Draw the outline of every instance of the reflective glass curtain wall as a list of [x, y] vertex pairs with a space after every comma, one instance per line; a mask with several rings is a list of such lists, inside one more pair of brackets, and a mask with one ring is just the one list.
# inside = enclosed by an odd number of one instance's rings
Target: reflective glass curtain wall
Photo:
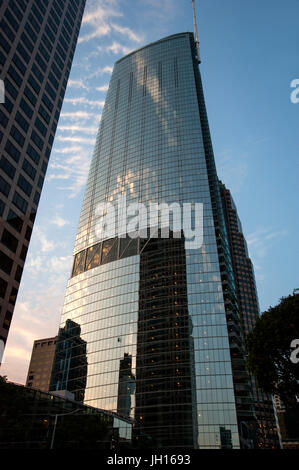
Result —
[[[87, 345], [84, 355], [87, 372], [85, 380], [78, 380], [83, 367], [74, 368], [66, 387], [76, 393], [76, 384], [85, 383], [85, 389], [77, 391], [87, 404], [121, 413], [135, 419], [135, 436], [152, 442], [153, 446], [203, 448], [238, 448], [240, 444], [227, 321], [215, 231], [211, 194], [212, 183], [209, 179], [203, 129], [207, 124], [200, 111], [202, 97], [198, 91], [199, 76], [193, 34], [181, 33], [158, 41], [130, 54], [117, 62], [112, 75], [92, 160], [75, 243], [73, 273], [68, 283], [60, 328], [68, 324], [68, 339], [74, 322], [74, 338], [79, 327], [81, 340]], [[153, 202], [204, 203], [204, 243], [199, 249], [187, 249], [183, 238], [150, 240], [108, 239], [100, 243], [96, 235], [97, 218], [96, 209], [99, 203], [116, 203], [120, 194], [127, 196], [127, 204], [134, 202]], [[52, 388], [60, 387], [53, 372]]]

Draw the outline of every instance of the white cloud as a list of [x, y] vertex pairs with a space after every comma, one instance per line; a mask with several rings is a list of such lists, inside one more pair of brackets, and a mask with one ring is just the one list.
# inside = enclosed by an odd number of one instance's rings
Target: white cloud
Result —
[[59, 126], [59, 131], [64, 132], [79, 133], [90, 134], [94, 134], [97, 132], [98, 128], [96, 127], [84, 127], [77, 125], [61, 125], [63, 126]]
[[103, 107], [104, 105], [104, 101], [92, 100], [90, 100], [85, 97], [78, 97], [74, 98], [65, 98], [64, 101], [66, 103], [70, 103], [75, 106], [80, 104], [85, 105], [87, 105], [91, 107]]
[[64, 136], [66, 137], [61, 136], [57, 136], [57, 140], [61, 142], [72, 142], [86, 144], [90, 145], [94, 145], [95, 143], [95, 137], [94, 139], [82, 137], [70, 136]]
[[105, 36], [110, 33], [111, 27], [109, 24], [109, 19], [121, 16], [123, 15], [116, 9], [111, 7], [111, 2], [107, 2], [100, 0], [95, 8], [93, 7], [87, 10], [84, 15], [82, 21], [82, 26], [83, 28], [87, 27], [91, 30], [89, 32], [81, 35], [78, 40], [78, 44], [83, 43], [90, 41], [92, 39]]
[[92, 115], [90, 113], [83, 111], [76, 111], [74, 112], [61, 112], [60, 117], [62, 118], [75, 120], [84, 119], [86, 120], [91, 118]]
[[90, 79], [98, 77], [105, 74], [111, 74], [113, 70], [113, 67], [111, 66], [104, 66], [106, 67], [101, 67], [95, 70], [87, 77], [87, 79], [91, 80]]
[[40, 251], [44, 253], [54, 250], [55, 246], [55, 243], [52, 241], [47, 239], [47, 237], [43, 230], [38, 226], [36, 226], [34, 227], [35, 237], [37, 234], [40, 245]]
[[106, 84], [99, 87], [96, 87], [96, 90], [102, 92], [106, 92], [108, 90], [109, 86], [109, 84]]
[[130, 28], [122, 26], [112, 23], [111, 25], [114, 30], [119, 33], [125, 36], [132, 41], [140, 43], [141, 41], [142, 43], [143, 38], [132, 31]]
[[[72, 146], [69, 148], [61, 148], [61, 154], [67, 156], [63, 161], [59, 155], [60, 150], [56, 149], [55, 155], [50, 164], [50, 172], [48, 176], [48, 181], [57, 180], [67, 180], [70, 184], [64, 184], [63, 187], [58, 187], [58, 189], [69, 192], [69, 197], [73, 198], [78, 195], [84, 186], [85, 185], [89, 169], [90, 160], [91, 156], [91, 152], [80, 146]], [[79, 138], [74, 138], [76, 142]], [[79, 143], [83, 143], [81, 138]]]
[[69, 224], [70, 222], [64, 218], [58, 215], [56, 215], [54, 219], [51, 219], [51, 224], [53, 224], [59, 227], [59, 228], [64, 227], [64, 226]]
[[80, 89], [84, 89], [88, 90], [88, 87], [84, 84], [82, 80], [75, 80], [69, 79], [68, 82], [67, 86], [73, 88]]
[[270, 228], [263, 228], [258, 229], [254, 232], [248, 234], [245, 238], [246, 238], [251, 258], [255, 268], [256, 272], [256, 278], [261, 281], [265, 279], [265, 275], [263, 271], [263, 265], [264, 259], [268, 256], [269, 250], [270, 252], [276, 242], [280, 240], [288, 234], [288, 231], [284, 229], [280, 230], [273, 230]]
[[106, 49], [108, 52], [110, 51], [114, 53], [115, 54], [121, 53], [124, 55], [128, 54], [128, 53], [132, 52], [133, 49], [129, 47], [123, 45], [118, 42], [114, 41], [111, 45], [106, 48]]

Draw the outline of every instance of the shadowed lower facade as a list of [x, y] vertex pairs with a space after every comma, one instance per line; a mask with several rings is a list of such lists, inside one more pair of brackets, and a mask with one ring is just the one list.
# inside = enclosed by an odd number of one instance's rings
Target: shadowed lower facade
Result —
[[[67, 287], [60, 328], [67, 326], [70, 340], [72, 322], [77, 326], [73, 328], [74, 338], [79, 327], [81, 340], [87, 345], [84, 354], [85, 372], [82, 378], [82, 367], [74, 368], [64, 386], [92, 406], [117, 412], [135, 420], [135, 439], [147, 439], [155, 447], [224, 448], [255, 447], [254, 432], [256, 424], [249, 378], [245, 365], [244, 339], [242, 333], [229, 242], [209, 131], [193, 33], [181, 33], [161, 40], [140, 49], [116, 62], [110, 83], [96, 142], [84, 198], [75, 245], [73, 270]], [[98, 204], [116, 204], [119, 195], [126, 195], [127, 203], [203, 203], [203, 245], [195, 249], [187, 248], [184, 232], [180, 238], [105, 237], [100, 240], [97, 235]], [[52, 390], [61, 387], [53, 368]], [[85, 383], [84, 390], [75, 388]]]

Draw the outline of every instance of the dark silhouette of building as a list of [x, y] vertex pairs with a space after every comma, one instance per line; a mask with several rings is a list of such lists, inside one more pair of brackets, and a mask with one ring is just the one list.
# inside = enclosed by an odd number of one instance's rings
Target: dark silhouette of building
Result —
[[79, 325], [71, 320], [67, 320], [65, 327], [59, 329], [59, 331], [57, 339], [50, 386], [50, 391], [58, 391], [65, 390], [74, 394], [76, 401], [83, 402], [84, 400], [84, 393], [86, 385], [86, 381], [88, 365], [87, 360], [87, 343], [81, 337], [81, 329]]
[[132, 403], [132, 399], [130, 398], [134, 395], [135, 389], [135, 377], [132, 371], [132, 356], [125, 352], [124, 358], [120, 360], [119, 378], [118, 387], [118, 392], [117, 413], [122, 416], [130, 417], [131, 413]]
[[5, 103], [0, 104], [0, 294], [0, 342], [5, 344], [9, 331], [30, 239], [43, 185], [74, 54], [86, 0], [19, 0], [1, 1], [0, 10], [0, 60], [1, 70], [0, 77], [5, 83]]

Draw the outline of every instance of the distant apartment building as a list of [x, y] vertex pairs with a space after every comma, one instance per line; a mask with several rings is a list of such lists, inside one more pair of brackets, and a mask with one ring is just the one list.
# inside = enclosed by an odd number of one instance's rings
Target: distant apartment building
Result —
[[[235, 203], [230, 192], [221, 181], [219, 182], [222, 201], [227, 225], [227, 229], [232, 259], [232, 263], [236, 286], [236, 291], [243, 334], [245, 338], [253, 329], [260, 312], [253, 265], [248, 252], [247, 243], [245, 239]], [[258, 421], [257, 436], [257, 446], [263, 448], [279, 447], [279, 443], [275, 416], [272, 397], [258, 388], [254, 377], [251, 377], [251, 387], [253, 395], [255, 413]]]
[[9, 331], [30, 239], [44, 181], [58, 121], [76, 46], [86, 0], [8, 0], [0, 3], [0, 83], [5, 86], [4, 101], [0, 103], [0, 329], [0, 351], [3, 352]]
[[57, 335], [56, 337], [48, 338], [34, 341], [30, 363], [26, 382], [26, 386], [47, 392], [49, 389], [51, 374], [55, 352], [57, 339]]

